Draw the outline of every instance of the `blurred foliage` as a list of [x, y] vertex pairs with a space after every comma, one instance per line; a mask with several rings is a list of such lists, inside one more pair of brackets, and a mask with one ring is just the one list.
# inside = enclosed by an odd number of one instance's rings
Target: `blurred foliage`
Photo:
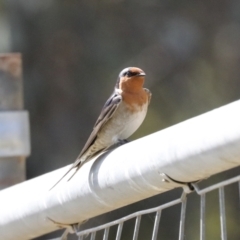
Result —
[[[131, 139], [138, 138], [228, 103], [239, 98], [240, 52], [240, 2], [236, 0], [197, 0], [193, 1], [157, 0], [140, 1], [134, 0], [111, 0], [97, 1], [91, 0], [73, 1], [37, 0], [33, 1], [21, 0], [9, 0], [0, 2], [0, 10], [5, 10], [11, 25], [12, 43], [12, 50], [23, 53], [24, 73], [25, 105], [30, 112], [32, 141], [32, 154], [27, 163], [27, 176], [31, 178], [73, 162], [84, 144], [105, 101], [112, 91], [119, 72], [126, 66], [138, 66], [147, 72], [146, 87], [152, 90], [153, 96], [148, 115], [144, 123]], [[140, 206], [144, 208], [160, 203], [161, 199], [167, 202], [166, 194], [126, 207], [121, 213], [127, 214]], [[169, 209], [169, 214], [162, 230], [164, 235], [166, 230], [173, 235], [165, 235], [162, 239], [174, 239], [178, 232], [173, 232], [172, 219], [179, 223], [176, 212]], [[216, 214], [211, 212], [215, 208], [209, 207], [208, 225], [215, 233], [208, 232], [209, 239], [220, 239], [215, 230]], [[234, 223], [230, 223], [229, 235], [232, 240], [239, 239], [239, 234], [234, 235], [234, 231], [240, 233]], [[117, 212], [99, 219], [98, 224], [120, 216]], [[199, 223], [192, 221], [190, 228], [192, 233], [199, 232]], [[152, 232], [152, 222], [146, 222], [145, 232]], [[233, 205], [228, 205], [230, 217], [235, 213]], [[210, 197], [211, 206], [215, 206], [218, 198]], [[199, 211], [199, 203], [191, 211]], [[192, 234], [188, 239], [199, 239]], [[124, 239], [129, 239], [127, 231]]]

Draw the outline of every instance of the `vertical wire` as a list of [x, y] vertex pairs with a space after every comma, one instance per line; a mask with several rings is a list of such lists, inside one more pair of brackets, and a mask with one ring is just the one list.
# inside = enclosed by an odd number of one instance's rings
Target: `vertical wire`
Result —
[[123, 222], [121, 222], [120, 224], [119, 222], [117, 233], [116, 240], [120, 240], [121, 239], [121, 235], [123, 226]]
[[133, 240], [137, 240], [138, 239], [138, 235], [140, 226], [141, 218], [141, 214], [139, 217], [138, 215], [136, 219], [134, 231]]
[[205, 240], [205, 214], [206, 210], [205, 212], [206, 208], [206, 197], [205, 193], [200, 196], [201, 197], [200, 214], [200, 240]]
[[179, 234], [179, 240], [183, 240], [184, 238], [184, 232], [185, 224], [186, 210], [187, 198], [185, 197], [182, 202], [181, 215], [180, 221]]
[[96, 234], [96, 232], [92, 232], [91, 235], [91, 236], [90, 240], [95, 240]]
[[159, 226], [159, 222], [161, 217], [161, 211], [157, 211], [156, 214], [154, 224], [153, 232], [152, 236], [152, 240], [156, 240], [157, 238]]
[[108, 238], [109, 232], [109, 228], [105, 228], [104, 233], [103, 240], [107, 240]]
[[60, 240], [67, 240], [68, 233], [69, 233], [68, 229], [66, 229], [63, 234], [60, 238]]
[[227, 234], [226, 223], [225, 206], [224, 188], [225, 187], [220, 187], [219, 190], [219, 197], [220, 213], [220, 217], [221, 233], [221, 239], [223, 240], [227, 240]]
[[238, 182], [239, 194], [239, 203], [240, 201], [240, 181]]

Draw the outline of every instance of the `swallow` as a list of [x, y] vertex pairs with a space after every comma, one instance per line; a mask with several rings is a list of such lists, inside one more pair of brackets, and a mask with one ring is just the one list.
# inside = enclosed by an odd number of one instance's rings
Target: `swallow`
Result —
[[58, 184], [71, 170], [75, 168], [75, 171], [69, 180], [73, 177], [78, 170], [87, 162], [99, 153], [106, 151], [114, 145], [120, 145], [126, 142], [126, 139], [130, 137], [140, 126], [145, 118], [151, 98], [151, 92], [147, 89], [143, 87], [145, 79], [145, 72], [139, 68], [135, 67], [128, 67], [121, 71], [117, 80], [113, 93], [106, 102], [93, 128], [93, 130], [79, 155], [68, 171], [64, 175], [52, 188]]

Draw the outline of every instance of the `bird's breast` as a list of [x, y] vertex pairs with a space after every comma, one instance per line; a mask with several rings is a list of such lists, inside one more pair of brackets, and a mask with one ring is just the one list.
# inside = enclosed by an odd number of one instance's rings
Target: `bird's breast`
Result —
[[113, 115], [111, 119], [106, 123], [102, 129], [99, 134], [99, 138], [98, 139], [107, 143], [108, 142], [115, 143], [120, 139], [126, 139], [134, 133], [139, 127], [142, 123], [146, 115], [147, 111], [148, 104], [147, 103], [140, 106], [136, 104], [135, 105], [131, 105], [131, 107], [123, 101], [119, 106]]
[[[137, 105], [132, 107], [130, 110], [128, 108], [125, 112], [126, 116], [124, 118], [125, 123], [121, 132], [119, 135], [119, 139], [125, 139], [131, 136], [140, 126], [144, 120], [147, 112], [147, 104], [143, 104], [145, 105], [139, 106]], [[131, 111], [134, 107], [135, 111]]]

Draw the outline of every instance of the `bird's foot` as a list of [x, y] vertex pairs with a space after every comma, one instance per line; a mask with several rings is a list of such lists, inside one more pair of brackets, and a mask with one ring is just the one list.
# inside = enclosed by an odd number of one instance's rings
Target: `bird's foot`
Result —
[[114, 150], [114, 149], [123, 145], [129, 142], [127, 139], [118, 139], [118, 141], [114, 144], [105, 149], [104, 151]]
[[129, 143], [129, 140], [125, 139], [118, 139], [118, 143], [117, 141], [118, 146], [125, 145], [123, 144]]

